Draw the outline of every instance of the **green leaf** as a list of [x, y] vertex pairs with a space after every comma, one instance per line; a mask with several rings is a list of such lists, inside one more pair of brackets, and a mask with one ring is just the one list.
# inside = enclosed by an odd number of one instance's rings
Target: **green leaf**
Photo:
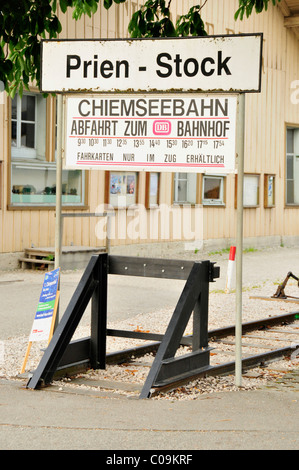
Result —
[[19, 94], [22, 99], [23, 93], [23, 83], [21, 82], [19, 83], [18, 92]]
[[[268, 5], [270, 0], [239, 0], [239, 7], [237, 11], [235, 12], [234, 19], [237, 20], [239, 16], [240, 20], [243, 20], [245, 13], [247, 18], [252, 14], [253, 9], [254, 7], [256, 13], [260, 13], [265, 10], [266, 12], [268, 9]], [[278, 4], [281, 0], [272, 0], [273, 7], [274, 6]]]
[[67, 0], [59, 0], [60, 7], [62, 12], [65, 13], [67, 9], [68, 5], [68, 4]]
[[176, 36], [176, 32], [173, 24], [171, 20], [169, 18], [165, 24], [164, 31], [164, 36], [169, 37], [174, 37]]
[[105, 9], [106, 9], [108, 10], [111, 6], [113, 2], [113, 0], [104, 0], [104, 5]]
[[143, 17], [143, 15], [139, 20], [138, 24], [137, 25], [141, 35], [144, 35], [146, 32], [147, 28], [147, 24]]
[[[146, 12], [146, 18], [147, 22], [150, 22], [154, 20], [154, 13], [152, 9], [150, 8], [148, 8]], [[133, 17], [135, 15], [134, 13]]]
[[133, 29], [132, 30], [136, 28], [137, 26], [138, 18], [139, 16], [139, 12], [138, 11], [134, 13], [129, 23], [129, 29]]

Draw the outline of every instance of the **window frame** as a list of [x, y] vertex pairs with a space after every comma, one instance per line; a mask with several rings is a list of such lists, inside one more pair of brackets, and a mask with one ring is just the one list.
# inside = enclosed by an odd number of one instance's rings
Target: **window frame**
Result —
[[[295, 189], [296, 185], [295, 172], [295, 168], [296, 158], [299, 158], [299, 125], [286, 124], [285, 143], [285, 177], [284, 181], [285, 185], [285, 207], [290, 208], [299, 206], [299, 197], [297, 202], [295, 202]], [[298, 136], [298, 152], [296, 152], [295, 145], [295, 140], [293, 137], [293, 152], [288, 152], [288, 130], [296, 131]], [[288, 182], [293, 181], [293, 196], [294, 202], [288, 202]], [[293, 178], [288, 178], [288, 157], [292, 156]], [[298, 184], [299, 182], [299, 175], [298, 177]]]
[[[56, 206], [55, 202], [42, 201], [38, 202], [12, 202], [13, 179], [13, 165], [27, 166], [29, 170], [31, 166], [40, 166], [42, 171], [43, 167], [56, 171], [55, 142], [55, 133], [56, 121], [55, 123], [56, 110], [55, 97], [50, 96], [45, 98], [45, 126], [44, 159], [37, 158], [37, 156], [21, 156], [13, 155], [12, 148], [12, 99], [7, 99], [9, 122], [11, 123], [8, 127], [8, 147], [9, 151], [8, 158], [8, 163], [7, 206], [7, 210], [55, 210]], [[62, 202], [62, 206], [64, 210], [84, 210], [88, 209], [88, 172], [81, 170], [81, 202]], [[42, 95], [38, 90], [33, 89], [23, 94], [33, 95], [37, 97]], [[38, 123], [37, 108], [37, 98], [35, 101], [35, 122]], [[36, 146], [36, 131], [35, 133], [35, 148]], [[20, 151], [24, 150], [20, 147]], [[21, 99], [19, 96], [18, 101]]]
[[[175, 172], [174, 174], [173, 172], [172, 189], [172, 204], [177, 206], [189, 204], [189, 205], [194, 206], [196, 205], [198, 201], [199, 185], [199, 174], [195, 173], [184, 172]], [[194, 202], [186, 201], [188, 200], [182, 201], [177, 201], [176, 198], [176, 194], [178, 191], [178, 187], [179, 181], [186, 181], [187, 183], [187, 187], [186, 191], [188, 196], [188, 178], [190, 175], [194, 175], [196, 179], [195, 180], [195, 186], [196, 184], [195, 193], [195, 200]], [[179, 175], [179, 173], [183, 173], [183, 174], [187, 175], [186, 178], [177, 178], [177, 175]]]
[[[207, 174], [203, 174], [202, 176], [201, 201], [202, 205], [214, 207], [216, 206], [225, 207], [226, 203], [226, 175], [216, 174], [218, 175]], [[222, 196], [218, 199], [214, 199], [212, 198], [208, 199], [204, 197], [204, 192], [205, 180], [208, 179], [218, 179], [221, 181], [220, 192], [220, 196]]]
[[[15, 118], [11, 117], [11, 127], [13, 122], [16, 122], [16, 147], [12, 147], [12, 136], [10, 141], [11, 151], [11, 156], [13, 160], [18, 158], [23, 159], [37, 159], [37, 145], [36, 136], [37, 114], [37, 93], [30, 92], [26, 92], [23, 96], [33, 96], [35, 100], [35, 121], [22, 120], [22, 105], [21, 107], [22, 98], [17, 93], [14, 99], [18, 100], [17, 101], [17, 117]], [[22, 134], [21, 129], [23, 123], [30, 124], [34, 124], [34, 147], [22, 147], [21, 142], [22, 138]], [[11, 107], [12, 105], [12, 100], [11, 101]]]

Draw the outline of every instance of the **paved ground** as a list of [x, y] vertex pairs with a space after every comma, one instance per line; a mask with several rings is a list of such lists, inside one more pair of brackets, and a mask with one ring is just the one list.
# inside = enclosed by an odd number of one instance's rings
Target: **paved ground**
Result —
[[[115, 397], [94, 391], [61, 391], [56, 386], [38, 391], [25, 389], [20, 381], [10, 381], [0, 378], [0, 449], [7, 450], [55, 449], [106, 450], [105, 458], [124, 450], [129, 450], [128, 455], [138, 455], [137, 450], [150, 450], [153, 455], [168, 449], [186, 453], [197, 450], [240, 449], [294, 450], [299, 448], [298, 375], [290, 383], [284, 384], [273, 383], [271, 387], [253, 391], [226, 392], [204, 395], [192, 401], [143, 400]], [[44, 273], [16, 272], [0, 273], [0, 321], [1, 327], [0, 340], [28, 333], [31, 327]], [[122, 319], [153, 308], [157, 305], [161, 308], [174, 304], [181, 291], [181, 282], [165, 281], [162, 291], [156, 280], [138, 280], [138, 285], [122, 277], [115, 277], [111, 282], [109, 290], [109, 312], [113, 319]], [[248, 253], [244, 256], [244, 284], [270, 279], [281, 281], [289, 270], [298, 275], [299, 267], [299, 249], [286, 248]], [[62, 290], [61, 311], [66, 306], [82, 273], [62, 273]], [[214, 284], [212, 288], [224, 288], [228, 258], [223, 255], [213, 255], [222, 269], [222, 278]], [[197, 453], [193, 458], [201, 458]]]
[[35, 391], [21, 389], [19, 383], [0, 381], [0, 449], [24, 449], [28, 450], [47, 449], [107, 450], [112, 451], [125, 450], [149, 450], [157, 452], [167, 450], [187, 451], [192, 450], [243, 450], [247, 449], [294, 450], [299, 448], [298, 397], [298, 392], [288, 388], [282, 391], [278, 389], [223, 393], [207, 395], [193, 401], [179, 401], [173, 402], [154, 400], [140, 400], [123, 398], [111, 399], [94, 392], [73, 393], [50, 389]]

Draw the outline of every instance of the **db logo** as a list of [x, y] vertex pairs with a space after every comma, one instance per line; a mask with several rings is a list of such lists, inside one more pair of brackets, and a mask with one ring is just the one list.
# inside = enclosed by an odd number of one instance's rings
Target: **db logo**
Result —
[[153, 124], [153, 133], [156, 135], [169, 135], [171, 131], [171, 122], [167, 120], [155, 120]]

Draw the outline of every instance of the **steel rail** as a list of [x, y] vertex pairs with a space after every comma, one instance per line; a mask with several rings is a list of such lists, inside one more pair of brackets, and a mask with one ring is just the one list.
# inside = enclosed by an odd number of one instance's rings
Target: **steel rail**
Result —
[[[151, 397], [155, 396], [162, 392], [170, 391], [195, 380], [200, 378], [209, 376], [226, 375], [234, 372], [235, 368], [235, 361], [232, 361], [225, 363], [214, 366], [212, 366], [208, 369], [196, 374], [196, 375], [187, 378], [183, 378], [172, 383], [160, 387], [156, 387], [152, 390]], [[295, 351], [298, 346], [291, 346], [283, 348], [277, 349], [272, 351], [248, 357], [242, 359], [242, 371], [243, 371], [260, 366], [263, 366], [275, 360], [281, 359], [289, 356]]]
[[[161, 393], [173, 390], [192, 381], [200, 378], [209, 376], [226, 375], [232, 373], [235, 369], [235, 360], [221, 364], [211, 366], [207, 369], [200, 372], [193, 376], [186, 378], [183, 377], [169, 384], [154, 388], [151, 392], [151, 397], [155, 396]], [[241, 362], [243, 371], [260, 366], [264, 366], [268, 363], [290, 356], [298, 347], [299, 344], [292, 344], [292, 345], [285, 347], [250, 356], [243, 358]], [[293, 313], [270, 318], [271, 321], [260, 320], [247, 323], [248, 324], [243, 325], [245, 331], [249, 331], [266, 326], [277, 324], [279, 320], [281, 324], [296, 320], [298, 317], [298, 313], [294, 312]], [[231, 327], [226, 328], [221, 328], [214, 331], [213, 338], [227, 336], [231, 335]]]
[[[157, 334], [151, 333], [120, 330], [111, 330], [107, 329], [107, 335], [110, 335], [120, 337], [128, 337], [136, 339], [149, 340], [157, 340], [156, 342], [145, 345], [127, 349], [124, 351], [119, 351], [107, 354], [107, 363], [115, 363], [125, 361], [131, 356], [139, 357], [150, 352], [154, 352], [159, 348], [160, 342], [163, 338], [163, 334]], [[290, 313], [243, 323], [242, 328], [242, 333], [255, 330], [257, 329], [284, 323], [293, 322], [298, 317], [299, 319], [299, 311], [295, 311]], [[235, 332], [235, 325], [211, 330], [208, 333], [209, 340], [228, 336], [233, 336]], [[181, 341], [181, 345], [191, 345], [192, 339], [192, 335], [187, 335], [182, 337]]]
[[[119, 364], [125, 362], [129, 362], [132, 357], [138, 358], [150, 353], [155, 353], [160, 345], [164, 334], [158, 334], [142, 332], [133, 332], [122, 330], [107, 330], [108, 335], [123, 337], [130, 337], [135, 339], [150, 340], [158, 339], [155, 342], [118, 351], [107, 353], [106, 358], [106, 364]], [[154, 396], [161, 392], [169, 391], [196, 379], [201, 377], [223, 375], [233, 372], [235, 367], [235, 361], [219, 364], [221, 365], [212, 366], [193, 376], [181, 379], [164, 386], [154, 388], [151, 395]], [[295, 321], [299, 316], [299, 311], [289, 313], [270, 317], [254, 321], [243, 323], [242, 328], [243, 333], [269, 327], [280, 324], [287, 324]], [[247, 357], [242, 360], [242, 365], [243, 369], [256, 367], [276, 359], [288, 356], [293, 353], [295, 346], [282, 348], [254, 356]], [[234, 325], [226, 327], [213, 329], [208, 332], [208, 336], [210, 340], [214, 340], [234, 335], [235, 331]], [[86, 369], [87, 365], [86, 360], [78, 363], [70, 365], [67, 369], [69, 373], [73, 372], [78, 373]], [[182, 336], [181, 345], [192, 345], [192, 335]], [[66, 369], [62, 366], [61, 370], [58, 368], [54, 378], [58, 378]], [[89, 342], [87, 337], [86, 339], [87, 347], [89, 347]]]
[[[192, 381], [202, 377], [222, 375], [232, 373], [235, 369], [235, 361], [231, 361], [219, 365], [211, 366], [192, 376], [184, 377], [180, 379], [176, 380], [169, 384], [153, 387], [151, 391], [151, 397], [158, 395], [158, 394], [172, 390]], [[272, 361], [280, 359], [291, 355], [298, 346], [292, 345], [290, 346], [247, 357], [242, 359], [242, 371], [252, 368], [267, 364]], [[242, 333], [272, 327], [279, 324], [281, 325], [293, 322], [299, 317], [299, 311], [289, 313], [248, 322], [242, 324]], [[141, 356], [146, 353], [156, 351], [161, 343], [157, 342], [146, 346], [140, 346], [131, 350], [121, 351], [107, 355], [107, 363], [129, 359], [131, 351], [135, 357]], [[208, 331], [208, 339], [216, 339], [234, 335], [235, 331], [235, 326], [230, 326], [216, 329]], [[182, 337], [182, 345], [191, 344], [192, 335]], [[146, 334], [143, 333], [139, 335], [137, 331], [133, 337], [142, 339], [146, 339]], [[119, 336], [125, 336], [125, 331], [119, 331]], [[117, 330], [113, 330], [113, 335], [118, 336]], [[162, 335], [157, 335], [158, 339]]]

